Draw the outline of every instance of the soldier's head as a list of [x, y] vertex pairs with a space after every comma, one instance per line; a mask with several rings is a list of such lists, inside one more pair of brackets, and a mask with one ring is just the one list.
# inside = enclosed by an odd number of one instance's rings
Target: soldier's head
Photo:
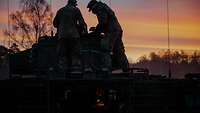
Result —
[[92, 0], [88, 3], [87, 8], [89, 8], [89, 12], [93, 10], [98, 2], [99, 1], [93, 0]]
[[75, 0], [68, 0], [68, 4], [70, 4], [76, 7], [77, 5], [77, 1]]

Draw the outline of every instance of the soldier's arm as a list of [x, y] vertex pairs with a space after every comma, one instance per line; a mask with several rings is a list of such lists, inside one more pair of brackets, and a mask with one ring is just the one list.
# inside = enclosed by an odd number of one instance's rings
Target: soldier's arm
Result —
[[56, 28], [58, 28], [59, 22], [58, 23], [59, 19], [58, 21], [59, 17], [59, 11], [58, 11], [53, 21], [53, 26]]
[[78, 22], [79, 23], [77, 23], [80, 28], [82, 32], [82, 33], [86, 34], [84, 33], [87, 33], [87, 24], [86, 24], [82, 15], [79, 9], [77, 11], [77, 16], [78, 20], [77, 18]]
[[97, 26], [96, 27], [96, 32], [102, 33], [104, 30], [108, 20], [108, 16], [106, 12], [102, 11], [101, 11], [97, 12], [98, 23], [99, 22]]

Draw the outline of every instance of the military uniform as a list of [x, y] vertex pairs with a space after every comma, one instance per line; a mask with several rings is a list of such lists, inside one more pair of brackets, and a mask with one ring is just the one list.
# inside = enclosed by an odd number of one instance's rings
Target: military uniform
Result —
[[[101, 2], [97, 2], [96, 0], [91, 0], [88, 5], [89, 11], [93, 10], [91, 11], [95, 14], [96, 14], [98, 20], [98, 24], [96, 27], [95, 32], [100, 33], [105, 33], [105, 37], [101, 42], [102, 47], [106, 50], [112, 52], [117, 62], [123, 70], [124, 71], [128, 71], [129, 65], [125, 52], [124, 46], [122, 41], [122, 37], [123, 31], [117, 19], [117, 18], [111, 8], [109, 8], [106, 4]], [[107, 63], [105, 64], [110, 65], [109, 60], [107, 55], [106, 57]]]
[[57, 47], [59, 57], [61, 57], [58, 59], [63, 59], [59, 61], [64, 63], [67, 64], [68, 70], [71, 66], [74, 67], [80, 66], [80, 35], [86, 33], [87, 31], [87, 26], [84, 20], [80, 11], [76, 6], [76, 0], [69, 0], [67, 5], [59, 10], [56, 15], [53, 22], [54, 26], [55, 27], [57, 28], [58, 36], [58, 49]]

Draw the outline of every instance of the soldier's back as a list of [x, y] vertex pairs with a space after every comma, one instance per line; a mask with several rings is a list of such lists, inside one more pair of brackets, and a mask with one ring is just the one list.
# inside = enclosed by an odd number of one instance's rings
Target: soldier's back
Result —
[[60, 9], [58, 13], [59, 13], [59, 21], [60, 19], [59, 28], [59, 37], [79, 37], [79, 35], [77, 27], [77, 17], [79, 9], [70, 5], [66, 5], [66, 6]]
[[121, 25], [119, 23], [114, 11], [106, 4], [102, 2], [98, 2], [98, 5], [97, 10], [100, 10], [108, 14], [108, 19], [109, 17], [108, 24], [108, 30], [109, 32], [118, 31], [122, 31]]

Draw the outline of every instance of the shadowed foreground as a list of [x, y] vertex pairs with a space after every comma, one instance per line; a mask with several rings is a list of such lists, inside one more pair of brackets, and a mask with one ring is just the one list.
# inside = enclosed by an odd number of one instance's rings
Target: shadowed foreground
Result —
[[174, 80], [162, 79], [142, 80], [138, 78], [128, 78], [124, 77], [124, 78], [107, 79], [85, 80], [81, 79], [59, 80], [32, 80], [34, 79], [5, 80], [0, 82], [0, 87], [1, 91], [0, 96], [1, 101], [0, 102], [2, 106], [1, 111], [6, 111], [3, 113], [63, 113], [70, 112], [105, 113], [200, 113], [200, 84], [199, 80]]

